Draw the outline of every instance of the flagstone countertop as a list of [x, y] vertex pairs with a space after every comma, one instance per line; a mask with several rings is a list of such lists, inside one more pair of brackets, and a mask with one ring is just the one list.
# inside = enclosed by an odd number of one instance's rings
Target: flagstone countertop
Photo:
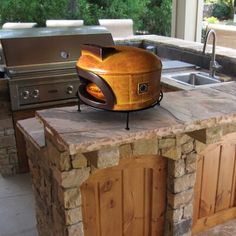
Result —
[[76, 106], [56, 108], [43, 110], [36, 112], [36, 118], [19, 121], [18, 126], [39, 148], [44, 146], [45, 136], [54, 142], [60, 150], [68, 150], [71, 155], [80, 152], [88, 152], [97, 150], [138, 140], [159, 137], [163, 137], [174, 134], [179, 134], [198, 130], [226, 124], [231, 124], [236, 122], [236, 82], [231, 82], [209, 88], [174, 92], [164, 94], [164, 97], [159, 106], [142, 111], [134, 112], [130, 113], [130, 130], [125, 130], [126, 116], [124, 113], [116, 112], [112, 112], [95, 109], [85, 105], [81, 106], [81, 112], [78, 112]]

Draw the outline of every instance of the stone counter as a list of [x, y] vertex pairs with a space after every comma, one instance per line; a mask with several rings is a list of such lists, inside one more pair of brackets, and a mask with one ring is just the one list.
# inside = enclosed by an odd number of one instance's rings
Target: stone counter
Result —
[[[114, 40], [116, 44], [124, 44], [122, 43], [129, 44], [139, 46], [140, 46], [144, 45], [148, 43], [152, 45], [158, 44], [159, 45], [163, 45], [167, 47], [167, 49], [170, 47], [178, 49], [181, 49], [182, 54], [189, 51], [190, 52], [194, 53], [198, 52], [202, 54], [203, 48], [203, 43], [202, 43], [175, 38], [157, 35], [134, 35], [136, 36], [132, 36], [124, 38], [115, 38]], [[231, 48], [224, 47], [218, 46], [216, 44], [216, 53], [219, 57], [223, 57], [228, 58], [235, 61], [236, 59], [236, 50]], [[211, 45], [208, 45], [206, 49], [206, 54], [211, 54]]]
[[[81, 185], [101, 170], [109, 170], [121, 164], [124, 160], [133, 161], [145, 158], [158, 159], [166, 164], [166, 168], [160, 170], [166, 170], [166, 191], [163, 196], [166, 201], [164, 208], [158, 219], [163, 225], [163, 235], [191, 235], [193, 212], [193, 198], [196, 173], [196, 156], [209, 144], [219, 142], [225, 134], [236, 132], [236, 82], [212, 88], [187, 91], [182, 91], [165, 94], [160, 106], [143, 111], [130, 113], [130, 131], [125, 130], [125, 114], [121, 113], [101, 111], [82, 105], [82, 111], [78, 112], [76, 107], [65, 107], [38, 111], [35, 118], [19, 121], [18, 125], [25, 136], [29, 158], [29, 162], [35, 194], [38, 230], [40, 236], [73, 236], [89, 235], [87, 225], [83, 225], [82, 210], [84, 206], [81, 197]], [[112, 203], [111, 208], [116, 207]]]
[[[212, 45], [208, 44], [206, 50], [206, 54], [202, 54], [203, 48], [203, 44], [201, 43], [179, 39], [177, 38], [168, 37], [156, 35], [143, 35], [141, 36], [131, 36], [131, 37], [115, 39], [115, 43], [119, 45], [122, 44], [140, 47], [145, 48], [151, 45], [156, 47], [156, 51], [158, 56], [174, 60], [178, 60], [194, 64], [200, 67], [205, 69], [209, 69], [209, 65], [211, 57]], [[222, 73], [231, 76], [236, 76], [236, 50], [231, 48], [216, 46], [216, 59], [223, 68], [219, 71]]]
[[[208, 69], [209, 67], [209, 62], [211, 54], [211, 44], [207, 48], [207, 55], [203, 55], [202, 52], [203, 44], [179, 39], [155, 35], [142, 35], [138, 36], [135, 36], [117, 39], [115, 39], [115, 44], [121, 44], [132, 45], [145, 48], [148, 45], [155, 45], [159, 56], [177, 60], [179, 60], [195, 64], [203, 68]], [[1, 80], [0, 87], [0, 91], [4, 90], [4, 93], [0, 94], [2, 106], [0, 106], [1, 118], [2, 129], [0, 128], [3, 138], [2, 145], [0, 149], [1, 153], [0, 168], [0, 173], [5, 176], [15, 174], [19, 168], [19, 161], [17, 157], [17, 152], [15, 143], [14, 126], [12, 120], [12, 113], [10, 109], [9, 93], [8, 88], [8, 80]], [[236, 72], [236, 50], [220, 47], [216, 47], [216, 59], [224, 68], [220, 71], [223, 73], [230, 76], [235, 76]], [[163, 79], [162, 82], [170, 90], [175, 90], [182, 89], [187, 90], [191, 88], [181, 85], [172, 81]], [[8, 121], [7, 127], [4, 127], [7, 119]], [[6, 112], [6, 103], [8, 107]], [[6, 142], [5, 140], [10, 140], [10, 142]]]
[[235, 93], [236, 87], [236, 83], [232, 82], [223, 86], [218, 86], [206, 89], [202, 89], [186, 91], [174, 92], [170, 94], [165, 94], [160, 106], [140, 112], [134, 112], [130, 114], [130, 131], [125, 130], [125, 121], [126, 117], [124, 113], [109, 112], [93, 109], [87, 106], [82, 107], [82, 113], [77, 113], [77, 107], [69, 107], [39, 111], [36, 113], [40, 120], [44, 123], [46, 136], [51, 138], [58, 147], [63, 150], [68, 150], [71, 155], [81, 152], [86, 152], [93, 151], [112, 146], [143, 139], [153, 138], [175, 134], [180, 134], [228, 123], [236, 121], [236, 98]]

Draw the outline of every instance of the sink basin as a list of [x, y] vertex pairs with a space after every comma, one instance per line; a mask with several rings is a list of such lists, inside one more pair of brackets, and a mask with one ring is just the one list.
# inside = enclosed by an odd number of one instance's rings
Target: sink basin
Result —
[[173, 76], [171, 76], [168, 78], [184, 84], [193, 86], [197, 86], [211, 84], [220, 83], [222, 82], [218, 80], [209, 76], [208, 74], [202, 73], [184, 73], [186, 74], [181, 74]]

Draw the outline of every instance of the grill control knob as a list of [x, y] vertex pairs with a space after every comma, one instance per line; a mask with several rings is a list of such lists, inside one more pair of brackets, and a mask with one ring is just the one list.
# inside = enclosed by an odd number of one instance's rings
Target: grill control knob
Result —
[[67, 94], [72, 94], [73, 92], [74, 87], [71, 85], [67, 87], [67, 92], [66, 90]]
[[35, 98], [39, 97], [39, 91], [40, 90], [37, 89], [33, 90], [32, 94], [33, 98]]
[[25, 98], [25, 100], [29, 98], [29, 94], [30, 94], [28, 90], [26, 90], [22, 92], [22, 96], [24, 100]]

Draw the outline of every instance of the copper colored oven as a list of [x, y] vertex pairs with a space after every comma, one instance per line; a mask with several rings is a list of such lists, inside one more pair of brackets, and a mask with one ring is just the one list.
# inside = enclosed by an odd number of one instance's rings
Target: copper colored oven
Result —
[[160, 99], [160, 81], [162, 64], [159, 58], [155, 55], [143, 49], [127, 46], [118, 46], [104, 47], [88, 45], [84, 45], [82, 48], [81, 55], [77, 63], [77, 71], [81, 82], [78, 93], [80, 100], [91, 106], [104, 109], [118, 111], [127, 111], [138, 110], [150, 107], [158, 103]]

